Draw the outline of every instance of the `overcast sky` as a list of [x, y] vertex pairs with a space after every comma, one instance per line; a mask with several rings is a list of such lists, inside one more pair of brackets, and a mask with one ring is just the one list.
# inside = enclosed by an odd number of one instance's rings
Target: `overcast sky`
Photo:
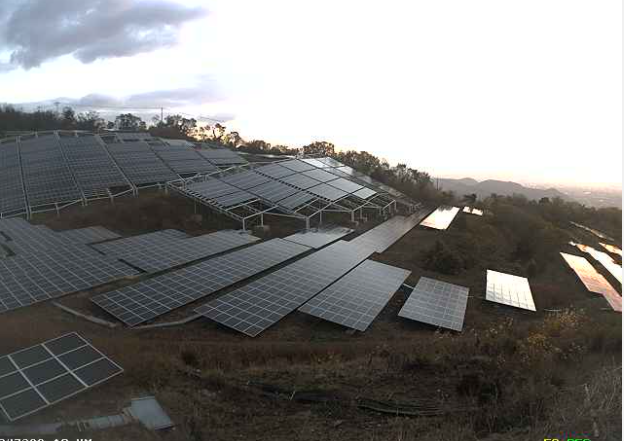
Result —
[[401, 161], [435, 175], [532, 181], [622, 184], [622, 0], [504, 0], [382, 1], [161, 0], [0, 0], [0, 102], [24, 103], [60, 99], [87, 107], [158, 107], [228, 120], [228, 128], [238, 130], [245, 139], [261, 138], [274, 143], [301, 145], [317, 140], [329, 140], [341, 148], [365, 150], [394, 162]]

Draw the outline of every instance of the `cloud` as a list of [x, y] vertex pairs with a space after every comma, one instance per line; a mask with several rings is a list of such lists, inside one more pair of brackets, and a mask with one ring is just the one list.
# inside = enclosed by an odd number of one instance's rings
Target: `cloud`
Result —
[[23, 67], [27, 69], [37, 67], [47, 60], [70, 54], [85, 64], [98, 59], [129, 56], [175, 45], [182, 25], [186, 22], [204, 17], [208, 11], [199, 7], [188, 7], [166, 0], [9, 0], [0, 7], [0, 51], [10, 52], [10, 65]]

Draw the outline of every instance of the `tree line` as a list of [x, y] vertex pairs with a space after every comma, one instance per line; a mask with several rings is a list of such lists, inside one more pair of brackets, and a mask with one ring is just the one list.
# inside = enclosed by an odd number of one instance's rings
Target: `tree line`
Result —
[[[280, 144], [274, 145], [263, 140], [246, 140], [236, 131], [229, 131], [221, 122], [210, 125], [200, 123], [194, 118], [188, 118], [178, 114], [153, 117], [149, 124], [140, 117], [131, 113], [118, 114], [112, 121], [107, 121], [94, 111], [78, 113], [70, 107], [65, 107], [59, 112], [48, 110], [25, 111], [10, 105], [0, 105], [0, 137], [10, 131], [83, 130], [96, 132], [108, 129], [132, 131], [147, 131], [154, 136], [208, 143], [234, 149], [253, 154], [294, 155], [301, 153], [329, 156], [383, 183], [400, 191], [413, 199], [432, 204], [465, 204], [486, 210], [507, 219], [508, 223], [516, 225], [515, 231], [525, 231], [524, 227], [517, 222], [524, 216], [512, 214], [517, 210], [562, 227], [572, 221], [578, 222], [605, 232], [614, 238], [621, 239], [621, 209], [607, 208], [598, 209], [558, 198], [533, 201], [519, 195], [505, 197], [494, 194], [479, 201], [476, 194], [459, 196], [453, 193], [436, 189], [430, 174], [410, 167], [403, 163], [392, 166], [385, 160], [364, 151], [338, 150], [332, 142], [322, 141], [313, 142], [299, 149]], [[535, 243], [529, 237], [530, 227], [527, 231], [527, 242]]]

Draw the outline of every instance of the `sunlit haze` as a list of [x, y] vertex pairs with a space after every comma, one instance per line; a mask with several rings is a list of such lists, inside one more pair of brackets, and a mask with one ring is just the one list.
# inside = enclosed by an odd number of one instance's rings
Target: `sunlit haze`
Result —
[[571, 0], [489, 1], [382, 1], [214, 1], [177, 2], [188, 8], [180, 17], [178, 39], [151, 50], [100, 57], [92, 48], [67, 49], [30, 64], [8, 65], [17, 45], [6, 35], [0, 37], [0, 102], [29, 103], [61, 99], [76, 100], [95, 93], [115, 100], [119, 106], [164, 107], [169, 114], [177, 111], [226, 119], [227, 129], [239, 131], [245, 140], [263, 139], [272, 143], [299, 146], [321, 139], [332, 142], [342, 149], [366, 150], [393, 163], [403, 162], [437, 176], [470, 177], [557, 183], [622, 184], [622, 1], [614, 0], [596, 2]]

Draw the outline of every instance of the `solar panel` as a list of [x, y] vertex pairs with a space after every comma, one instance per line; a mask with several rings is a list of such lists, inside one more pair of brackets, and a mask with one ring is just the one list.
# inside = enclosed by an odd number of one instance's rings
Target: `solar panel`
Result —
[[173, 241], [163, 242], [154, 242], [138, 249], [131, 248], [116, 256], [124, 261], [147, 272], [156, 272], [228, 251], [258, 241], [257, 237], [244, 233], [228, 231], [217, 232], [195, 237]]
[[606, 244], [601, 242], [600, 245], [604, 248], [611, 253], [616, 254], [620, 256], [622, 256], [622, 251], [621, 249], [609, 244]]
[[328, 183], [330, 185], [339, 189], [347, 193], [353, 193], [363, 188], [364, 187], [360, 185], [343, 178], [339, 178]]
[[296, 160], [292, 159], [294, 160], [283, 161], [285, 162], [281, 162], [278, 164], [289, 169], [295, 172], [304, 172], [309, 170], [313, 170], [316, 168], [315, 167], [304, 162], [299, 160]]
[[371, 197], [372, 196], [377, 194], [377, 192], [371, 189], [364, 187], [359, 190], [353, 193], [356, 196], [362, 199], [367, 199]]
[[248, 162], [237, 153], [228, 149], [222, 148], [218, 148], [216, 149], [202, 149], [197, 151], [200, 155], [216, 166], [233, 165], [245, 164]]
[[280, 181], [298, 188], [304, 190], [319, 184], [319, 181], [316, 180], [302, 174], [297, 174], [289, 176], [280, 179]]
[[158, 246], [162, 247], [171, 244], [179, 244], [184, 239], [189, 237], [186, 234], [177, 230], [161, 230], [154, 232], [128, 237], [104, 243], [93, 245], [93, 248], [107, 255], [118, 257], [133, 253], [140, 253]]
[[67, 159], [67, 163], [76, 179], [79, 186], [85, 191], [111, 188], [121, 186], [129, 186], [130, 184], [123, 175], [104, 148], [98, 141], [95, 136], [84, 136], [80, 137], [60, 137], [60, 145]]
[[364, 332], [408, 277], [410, 271], [369, 260], [366, 260], [345, 276], [327, 288], [300, 307], [299, 311], [348, 327]]
[[462, 211], [463, 211], [463, 213], [475, 215], [479, 216], [483, 216], [483, 211], [478, 209], [465, 206]]
[[30, 225], [26, 220], [19, 218], [11, 219], [0, 219], [0, 231], [11, 240], [6, 242], [7, 247], [17, 254], [23, 254], [36, 253], [42, 250], [51, 248], [56, 249], [62, 249], [67, 246], [75, 245], [75, 243], [61, 235], [46, 227]]
[[102, 255], [83, 246], [67, 246], [59, 249], [53, 248], [45, 249], [36, 253], [19, 255], [0, 260], [0, 313], [26, 306], [97, 286], [125, 277], [139, 274], [135, 270], [120, 262]]
[[595, 269], [588, 260], [582, 257], [564, 253], [559, 253], [589, 291], [603, 295], [613, 308], [613, 309], [621, 312], [621, 297], [606, 279], [599, 273]]
[[270, 181], [267, 177], [249, 170], [238, 173], [232, 174], [219, 179], [222, 181], [237, 187], [240, 189], [247, 190], [253, 187], [255, 187]]
[[308, 204], [316, 200], [315, 197], [307, 193], [300, 192], [279, 201], [279, 205], [286, 208], [293, 210], [297, 209], [304, 205]]
[[124, 288], [94, 297], [92, 301], [130, 327], [140, 324], [213, 293], [219, 290], [253, 276], [308, 251], [306, 247], [279, 239], [275, 239], [221, 256], [178, 270], [158, 276]]
[[11, 422], [32, 414], [104, 382], [122, 373], [123, 369], [76, 333], [71, 333], [29, 348], [0, 357], [0, 412]]
[[370, 252], [344, 241], [340, 241], [276, 271], [249, 284], [226, 294], [196, 309], [198, 313], [208, 318], [252, 337], [256, 336], [274, 324], [340, 278], [369, 256]]
[[187, 185], [185, 190], [190, 193], [209, 199], [217, 198], [224, 195], [235, 193], [241, 191], [238, 188], [216, 179], [206, 179], [208, 180]]
[[353, 239], [351, 242], [361, 247], [369, 249], [372, 252], [384, 252], [411, 230], [419, 223], [426, 214], [426, 210], [422, 210], [407, 217], [400, 216], [396, 216], [368, 231]]
[[22, 172], [20, 163], [18, 145], [16, 141], [0, 143], [0, 215], [26, 212], [26, 201], [22, 178]]
[[322, 170], [314, 169], [316, 170], [312, 170], [308, 171], [302, 173], [302, 175], [312, 178], [320, 182], [327, 182], [338, 179], [337, 178], [337, 176]]
[[585, 230], [602, 239], [611, 240], [611, 238], [605, 234], [597, 230], [588, 227], [577, 223], [576, 222], [570, 222], [577, 227]]
[[272, 202], [277, 202], [288, 197], [293, 195], [299, 193], [299, 190], [278, 181], [270, 181], [263, 184], [248, 190], [249, 192], [254, 194], [262, 198]]
[[421, 226], [427, 227], [440, 230], [446, 230], [450, 225], [458, 213], [460, 208], [454, 207], [441, 206], [425, 219], [421, 224]]
[[343, 198], [347, 196], [348, 194], [342, 191], [327, 184], [320, 184], [310, 188], [307, 191], [313, 194], [330, 201], [335, 201]]
[[151, 134], [146, 132], [115, 132], [115, 133], [119, 139], [125, 141], [130, 142], [139, 141], [143, 141], [152, 139]]
[[148, 144], [157, 155], [164, 162], [175, 172], [179, 174], [189, 174], [206, 173], [217, 170], [217, 168], [200, 155], [194, 149], [189, 146], [178, 144], [174, 145], [158, 144], [152, 142]]
[[224, 207], [228, 208], [245, 203], [251, 202], [258, 199], [253, 194], [245, 191], [239, 191], [239, 192], [227, 195], [222, 196], [214, 199], [215, 203]]
[[352, 233], [354, 230], [349, 228], [331, 225], [298, 232], [283, 239], [317, 249], [321, 248], [344, 237], [345, 236]]
[[318, 160], [319, 161], [330, 167], [334, 167], [335, 168], [344, 166], [345, 165], [336, 160], [330, 157], [324, 157], [322, 158], [317, 158]]
[[528, 280], [526, 278], [490, 270], [487, 270], [487, 282], [486, 299], [490, 301], [532, 311], [536, 310]]
[[20, 154], [25, 187], [29, 205], [33, 207], [52, 205], [57, 203], [78, 201], [82, 199], [82, 195], [65, 160], [57, 136], [47, 136], [42, 138], [35, 138], [20, 142]]
[[142, 141], [128, 143], [114, 143], [105, 145], [107, 149], [126, 176], [130, 179], [133, 184], [138, 185], [152, 184], [179, 179], [179, 176], [170, 169], [151, 149], [148, 144]]
[[442, 327], [458, 331], [462, 331], [469, 292], [468, 288], [461, 286], [432, 279], [425, 277], [421, 277], [418, 283], [401, 309], [398, 315], [401, 317], [421, 322], [435, 326]]
[[295, 173], [295, 171], [282, 166], [278, 164], [269, 164], [271, 165], [266, 165], [255, 169], [256, 173], [257, 172], [275, 179], [283, 178], [283, 177], [291, 175]]
[[65, 239], [74, 243], [87, 244], [105, 241], [108, 240], [117, 239], [121, 238], [121, 236], [101, 226], [94, 226], [90, 227], [61, 231], [57, 233]]
[[607, 253], [599, 251], [591, 247], [584, 245], [578, 244], [577, 247], [580, 250], [589, 254], [597, 261], [615, 278], [622, 284], [622, 266], [618, 265]]

